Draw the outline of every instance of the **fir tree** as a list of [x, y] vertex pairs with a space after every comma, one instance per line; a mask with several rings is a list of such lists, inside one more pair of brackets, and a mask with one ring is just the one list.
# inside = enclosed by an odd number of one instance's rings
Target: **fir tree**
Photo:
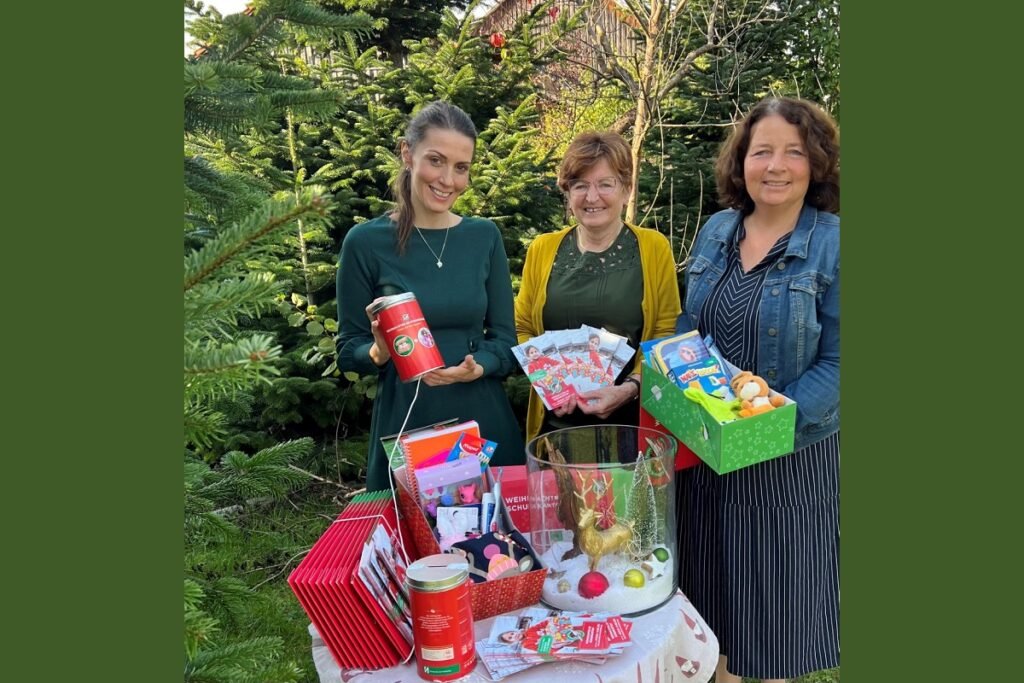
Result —
[[658, 530], [660, 526], [653, 487], [648, 464], [642, 453], [638, 454], [626, 503], [626, 518], [633, 521], [633, 541], [630, 548], [631, 559], [638, 562], [649, 556], [658, 540]]
[[292, 461], [310, 451], [313, 441], [307, 438], [271, 446], [250, 456], [240, 451], [227, 452], [214, 466], [203, 454], [227, 433], [228, 420], [213, 407], [217, 399], [245, 389], [276, 374], [280, 348], [266, 333], [239, 331], [240, 316], [254, 317], [273, 307], [273, 297], [281, 286], [264, 273], [245, 274], [244, 261], [255, 257], [301, 217], [315, 221], [327, 214], [328, 202], [316, 193], [308, 192], [297, 201], [291, 197], [267, 201], [260, 211], [229, 227], [185, 259], [184, 280], [185, 339], [184, 392], [185, 436], [185, 627], [185, 681], [297, 680], [299, 672], [294, 664], [278, 662], [281, 641], [271, 638], [218, 640], [220, 619], [202, 607], [205, 600], [231, 606], [242, 592], [253, 598], [245, 584], [220, 575], [212, 558], [219, 544], [243, 533], [229, 518], [233, 506], [244, 507], [249, 501], [282, 496], [306, 479], [288, 466]]
[[335, 110], [336, 98], [305, 79], [284, 73], [269, 56], [275, 41], [281, 41], [284, 21], [303, 26], [311, 34], [343, 28], [343, 18], [327, 16], [325, 29], [315, 25], [325, 14], [298, 1], [254, 2], [252, 16], [242, 14], [224, 18], [187, 2], [200, 16], [193, 34], [208, 41], [198, 55], [185, 64], [185, 116], [186, 254], [184, 262], [184, 399], [185, 661], [185, 681], [297, 681], [302, 674], [300, 666], [281, 657], [281, 638], [227, 632], [225, 625], [239, 626], [236, 615], [243, 604], [259, 599], [244, 582], [230, 575], [237, 571], [230, 548], [244, 541], [245, 530], [234, 522], [238, 512], [248, 509], [253, 502], [281, 497], [308, 479], [290, 465], [312, 450], [312, 439], [304, 438], [266, 446], [251, 455], [240, 450], [216, 451], [234, 429], [231, 419], [219, 408], [232, 398], [249, 396], [253, 387], [277, 377], [281, 348], [272, 335], [252, 324], [263, 314], [274, 309], [284, 288], [267, 265], [279, 257], [283, 236], [303, 224], [319, 230], [333, 206], [320, 188], [292, 182], [287, 193], [272, 194], [289, 176], [272, 166], [254, 164], [242, 143], [243, 132], [271, 130], [292, 112], [303, 111], [312, 116]]

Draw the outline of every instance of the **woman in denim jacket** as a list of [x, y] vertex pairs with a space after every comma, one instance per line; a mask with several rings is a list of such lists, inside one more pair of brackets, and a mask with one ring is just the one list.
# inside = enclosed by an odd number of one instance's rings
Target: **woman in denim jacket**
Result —
[[702, 335], [711, 335], [725, 358], [742, 370], [751, 370], [798, 404], [794, 453], [719, 476], [702, 463], [681, 477], [681, 586], [718, 636], [721, 652], [716, 682], [737, 683], [744, 677], [777, 680], [838, 666], [839, 334], [839, 142], [835, 123], [813, 103], [789, 98], [772, 98], [761, 101], [735, 129], [716, 159], [716, 177], [720, 202], [729, 208], [713, 215], [698, 234], [686, 265], [686, 296], [676, 332], [699, 329]]

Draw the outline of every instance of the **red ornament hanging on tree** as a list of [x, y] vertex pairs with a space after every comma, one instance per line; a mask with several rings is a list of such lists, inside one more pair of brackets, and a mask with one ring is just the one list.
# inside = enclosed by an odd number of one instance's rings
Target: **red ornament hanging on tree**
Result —
[[499, 49], [505, 46], [506, 40], [502, 32], [495, 32], [490, 35], [489, 40], [490, 45], [495, 49]]
[[552, 20], [556, 20], [560, 9], [556, 6], [552, 6], [554, 7], [549, 8], [548, 13], [552, 19]]

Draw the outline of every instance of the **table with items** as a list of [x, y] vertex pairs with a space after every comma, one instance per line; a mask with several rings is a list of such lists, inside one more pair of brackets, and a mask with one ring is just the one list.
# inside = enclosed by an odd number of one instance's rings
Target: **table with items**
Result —
[[[576, 661], [557, 661], [534, 666], [502, 679], [513, 683], [540, 683], [571, 675], [575, 681], [579, 675], [600, 683], [705, 683], [712, 678], [719, 656], [719, 645], [716, 637], [695, 608], [681, 591], [676, 591], [672, 598], [658, 609], [632, 619], [631, 643], [620, 656], [608, 658], [603, 664], [598, 665]], [[390, 683], [423, 681], [416, 672], [414, 660], [402, 665], [377, 671], [341, 670], [314, 627], [310, 625], [313, 659], [321, 683], [346, 683], [353, 680], [362, 683]], [[474, 670], [460, 681], [471, 683], [484, 683], [492, 680], [483, 663], [478, 661]], [[475, 636], [478, 641], [487, 638], [493, 623], [500, 615], [474, 623]]]

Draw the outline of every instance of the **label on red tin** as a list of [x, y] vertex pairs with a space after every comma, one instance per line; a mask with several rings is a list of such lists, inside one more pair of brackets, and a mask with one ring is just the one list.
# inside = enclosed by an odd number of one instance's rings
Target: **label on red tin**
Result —
[[382, 332], [390, 348], [391, 356], [400, 379], [404, 382], [413, 381], [427, 372], [444, 367], [443, 359], [437, 347], [417, 301], [410, 295], [402, 295], [402, 301], [384, 304], [376, 314]]
[[[468, 574], [464, 574], [464, 579], [457, 585], [437, 590], [422, 589], [409, 584], [410, 604], [412, 615], [417, 667], [420, 677], [432, 681], [445, 681], [463, 677], [475, 668], [476, 658]], [[444, 569], [438, 566], [435, 570], [437, 576], [444, 576]], [[412, 565], [413, 575], [417, 568]]]

